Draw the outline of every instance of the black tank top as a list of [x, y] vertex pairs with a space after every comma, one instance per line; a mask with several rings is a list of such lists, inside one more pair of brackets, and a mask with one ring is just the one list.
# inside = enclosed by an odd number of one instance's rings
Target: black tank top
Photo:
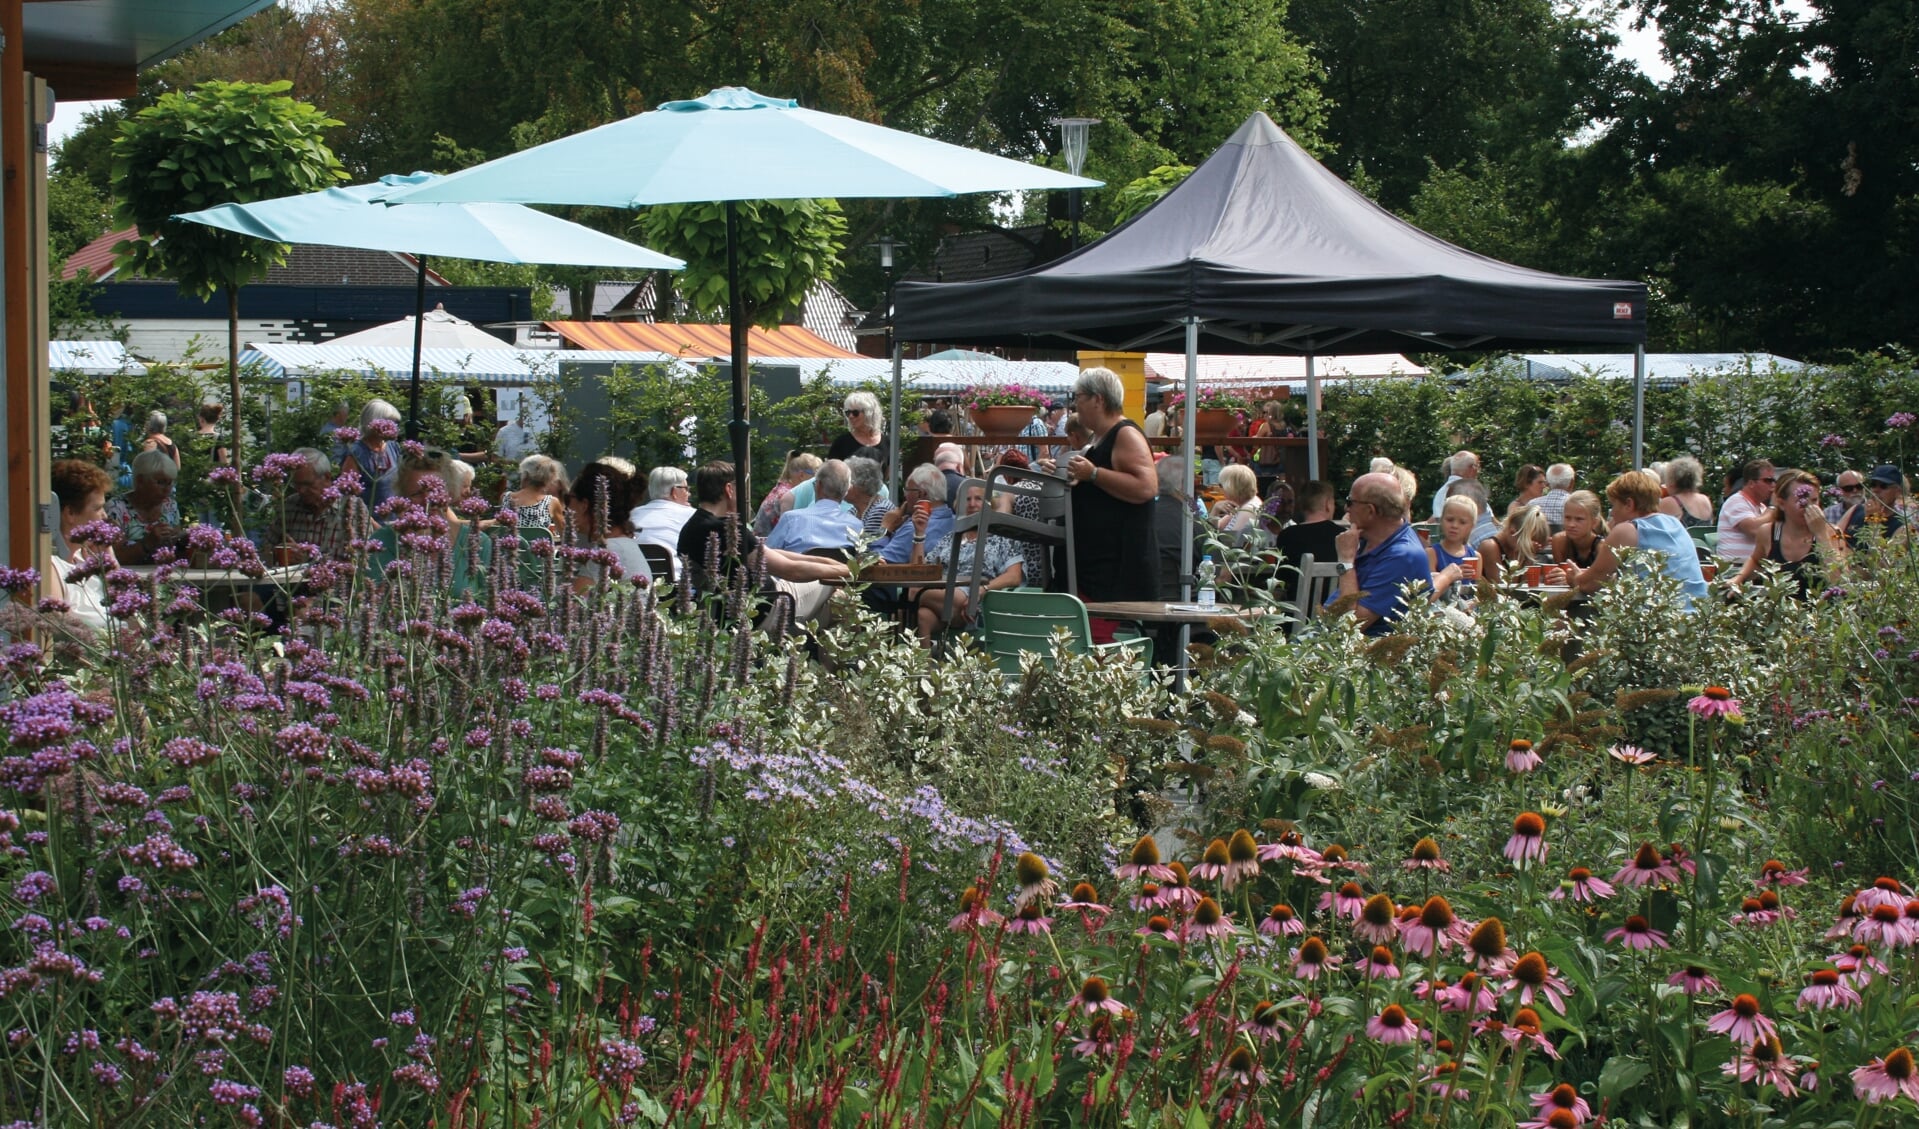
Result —
[[1596, 536], [1583, 554], [1579, 553], [1568, 534], [1567, 542], [1568, 556], [1571, 563], [1583, 569], [1592, 567], [1596, 559], [1598, 548], [1602, 539]]
[[[1071, 496], [1080, 598], [1087, 601], [1149, 601], [1159, 598], [1157, 535], [1153, 518], [1153, 499], [1140, 503], [1124, 502], [1090, 480], [1073, 486]], [[1117, 437], [1124, 428], [1138, 429], [1138, 424], [1123, 418], [1085, 452], [1085, 457], [1103, 471], [1112, 469]], [[1066, 573], [1062, 560], [1056, 574], [1062, 584]]]

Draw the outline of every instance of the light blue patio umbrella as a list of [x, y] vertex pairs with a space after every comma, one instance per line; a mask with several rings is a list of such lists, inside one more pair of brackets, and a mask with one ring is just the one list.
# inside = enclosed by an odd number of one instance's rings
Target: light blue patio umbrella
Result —
[[[723, 201], [728, 235], [728, 295], [733, 377], [733, 418], [730, 429], [741, 507], [748, 506], [748, 328], [742, 319], [735, 202], [768, 199], [947, 197], [972, 193], [1098, 187], [1102, 183], [858, 120], [801, 108], [795, 100], [765, 97], [741, 87], [721, 87], [698, 99], [664, 103], [657, 109], [450, 174], [430, 184], [391, 193], [391, 201], [500, 201], [636, 208], [660, 204]], [[895, 350], [895, 406], [900, 376]], [[897, 443], [897, 412], [891, 430]]]
[[414, 360], [407, 428], [408, 438], [417, 438], [420, 391], [420, 360], [428, 257], [441, 257], [512, 263], [612, 267], [643, 270], [679, 270], [684, 261], [514, 203], [423, 203], [391, 208], [380, 201], [391, 193], [427, 186], [442, 178], [417, 172], [410, 176], [389, 175], [374, 183], [242, 204], [228, 204], [172, 217], [275, 242], [360, 248], [409, 254], [417, 260]]

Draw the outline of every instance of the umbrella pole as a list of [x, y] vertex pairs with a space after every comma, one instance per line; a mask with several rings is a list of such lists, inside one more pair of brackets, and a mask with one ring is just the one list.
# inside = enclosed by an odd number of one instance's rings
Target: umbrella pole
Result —
[[724, 202], [727, 255], [729, 324], [731, 347], [733, 416], [729, 428], [735, 472], [736, 504], [743, 520], [753, 502], [750, 495], [750, 452], [748, 326], [744, 317], [739, 261], [739, 232], [736, 204], [730, 200]]
[[421, 255], [416, 257], [418, 272], [416, 280], [416, 309], [414, 319], [413, 362], [409, 393], [409, 401], [406, 432], [406, 439], [417, 441], [420, 436], [421, 376], [422, 362], [425, 291], [427, 264], [427, 256]]

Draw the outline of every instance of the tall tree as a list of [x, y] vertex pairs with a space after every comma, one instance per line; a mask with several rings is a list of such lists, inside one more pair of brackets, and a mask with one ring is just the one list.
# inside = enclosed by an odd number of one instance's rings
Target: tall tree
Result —
[[322, 130], [339, 123], [311, 105], [286, 96], [290, 83], [253, 84], [210, 81], [184, 93], [169, 93], [124, 123], [112, 149], [116, 222], [137, 227], [139, 236], [116, 246], [121, 262], [138, 273], [173, 278], [183, 293], [205, 299], [224, 287], [228, 298], [229, 380], [235, 466], [242, 456], [242, 417], [238, 367], [238, 298], [240, 286], [284, 261], [288, 247], [172, 218], [176, 215], [226, 203], [242, 203], [320, 190], [347, 176], [322, 139]]

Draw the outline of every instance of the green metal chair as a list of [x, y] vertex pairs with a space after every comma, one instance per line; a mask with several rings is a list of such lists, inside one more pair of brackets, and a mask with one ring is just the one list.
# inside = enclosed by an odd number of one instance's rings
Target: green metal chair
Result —
[[374, 530], [370, 539], [379, 543], [379, 547], [368, 552], [365, 564], [365, 572], [373, 579], [384, 580], [386, 575], [386, 566], [397, 558], [398, 552], [397, 532], [390, 526], [381, 526]]
[[980, 631], [983, 644], [1004, 674], [1019, 675], [1022, 652], [1035, 652], [1047, 657], [1052, 654], [1054, 632], [1061, 627], [1067, 630], [1073, 654], [1133, 653], [1150, 666], [1153, 654], [1151, 638], [1122, 639], [1108, 644], [1093, 644], [1086, 605], [1072, 595], [1025, 588], [990, 590], [983, 594], [980, 609]]
[[544, 580], [547, 556], [534, 550], [534, 543], [539, 542], [551, 543], [553, 539], [551, 531], [543, 527], [529, 527], [516, 530], [514, 534], [520, 539], [521, 545], [517, 559], [519, 576], [518, 581], [522, 588], [531, 591], [540, 590]]
[[[470, 593], [483, 591], [485, 579], [493, 558], [493, 539], [469, 521], [458, 526], [452, 549], [452, 585], [451, 598], [455, 600], [463, 599]], [[468, 539], [471, 535], [480, 537], [478, 571], [471, 571], [468, 566]]]

